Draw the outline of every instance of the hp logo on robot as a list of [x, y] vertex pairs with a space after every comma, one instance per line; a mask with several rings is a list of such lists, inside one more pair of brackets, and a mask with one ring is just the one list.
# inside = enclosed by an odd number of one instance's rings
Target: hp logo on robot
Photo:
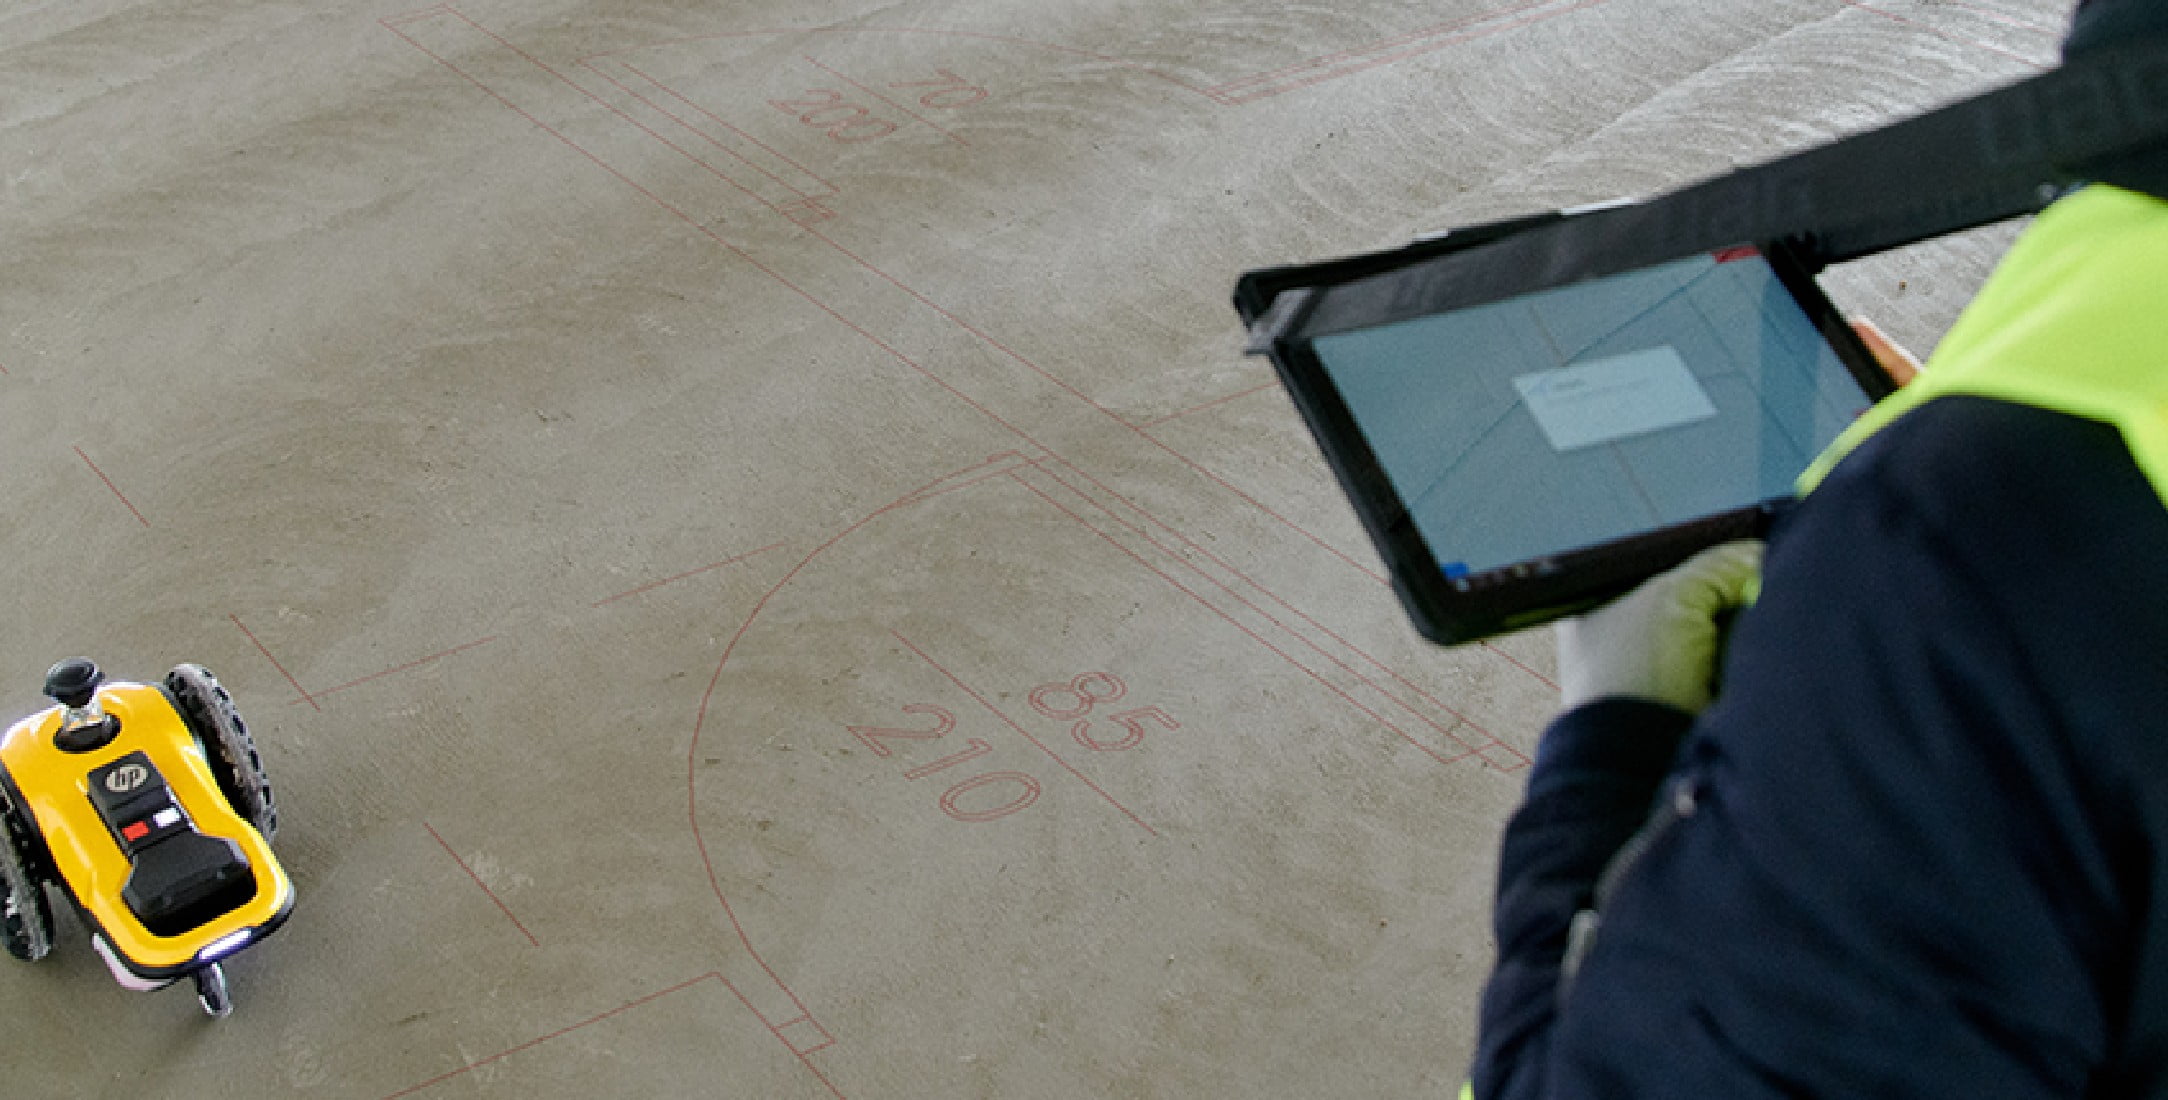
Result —
[[142, 786], [149, 779], [149, 772], [146, 767], [136, 764], [129, 764], [112, 770], [103, 780], [104, 786], [113, 793], [126, 793]]

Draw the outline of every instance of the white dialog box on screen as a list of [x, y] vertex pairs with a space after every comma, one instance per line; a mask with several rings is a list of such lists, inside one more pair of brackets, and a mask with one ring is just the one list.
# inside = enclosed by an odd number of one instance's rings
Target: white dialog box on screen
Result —
[[1685, 425], [1716, 416], [1717, 409], [1676, 350], [1668, 345], [1517, 376], [1513, 383], [1554, 451], [1564, 452]]

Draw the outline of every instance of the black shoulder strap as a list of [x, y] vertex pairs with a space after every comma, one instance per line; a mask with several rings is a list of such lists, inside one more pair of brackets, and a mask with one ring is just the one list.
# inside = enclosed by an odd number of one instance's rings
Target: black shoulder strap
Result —
[[[1297, 324], [1305, 337], [1408, 320], [1475, 301], [1495, 300], [1735, 245], [1784, 240], [1812, 269], [1944, 234], [2036, 211], [2072, 185], [2115, 177], [2115, 168], [2158, 157], [2168, 146], [2168, 42], [2154, 40], [2091, 51], [2054, 70], [1911, 119], [1683, 188], [1654, 199], [1569, 218], [1528, 219], [1511, 232], [1464, 247], [1404, 258], [1392, 269], [1339, 278], [1321, 264], [1300, 309], [1268, 309], [1259, 292], [1258, 272], [1245, 277], [1244, 315], [1279, 332], [1253, 332], [1253, 348], [1286, 335]], [[1275, 291], [1299, 284], [1285, 269], [1271, 269]]]

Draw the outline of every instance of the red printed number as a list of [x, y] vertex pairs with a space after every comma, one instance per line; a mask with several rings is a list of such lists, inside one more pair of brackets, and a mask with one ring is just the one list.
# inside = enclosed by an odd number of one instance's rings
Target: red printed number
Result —
[[1028, 697], [1032, 707], [1047, 718], [1061, 720], [1080, 718], [1088, 714], [1096, 703], [1116, 701], [1126, 695], [1126, 685], [1114, 675], [1101, 672], [1086, 672], [1065, 683], [1055, 682], [1040, 685], [1032, 689]]
[[847, 727], [877, 756], [890, 757], [894, 751], [880, 740], [885, 738], [894, 739], [931, 740], [941, 737], [955, 728], [956, 720], [952, 714], [940, 707], [912, 703], [901, 708], [906, 714], [933, 715], [936, 719], [937, 725], [935, 729], [928, 731], [866, 726]]
[[832, 140], [847, 143], [869, 141], [894, 133], [898, 127], [893, 122], [873, 117], [869, 108], [848, 101], [841, 92], [831, 89], [809, 89], [801, 98], [788, 100], [769, 100], [770, 105], [795, 116], [804, 124], [823, 130]]
[[1144, 739], [1149, 723], [1166, 730], [1180, 729], [1179, 723], [1161, 708], [1153, 706], [1111, 714], [1106, 717], [1126, 731], [1121, 735], [1107, 741], [1094, 736], [1087, 716], [1096, 704], [1117, 701], [1126, 695], [1127, 687], [1118, 677], [1106, 672], [1088, 672], [1066, 682], [1051, 682], [1034, 687], [1028, 698], [1034, 709], [1047, 718], [1059, 721], [1077, 720], [1070, 730], [1073, 739], [1081, 746], [1096, 751], [1119, 751], [1135, 747]]
[[[1040, 684], [1028, 693], [1029, 704], [1041, 715], [1053, 721], [1071, 722], [1070, 735], [1080, 746], [1095, 751], [1123, 751], [1141, 744], [1151, 726], [1166, 731], [1181, 729], [1179, 721], [1156, 705], [1102, 715], [1120, 731], [1109, 738], [1096, 736], [1090, 716], [1100, 704], [1112, 703], [1127, 696], [1127, 684], [1109, 672], [1083, 673], [1069, 680]], [[1043, 791], [1040, 782], [1029, 775], [1011, 770], [972, 775], [953, 784], [938, 799], [943, 812], [959, 822], [982, 823], [1002, 818], [1032, 805]], [[954, 730], [958, 720], [947, 709], [925, 704], [903, 705], [904, 713], [932, 719], [932, 728], [856, 726], [846, 727], [878, 757], [894, 756], [893, 740], [934, 741]], [[989, 741], [966, 737], [966, 748], [904, 771], [906, 781], [924, 779], [994, 751]]]
[[[943, 794], [939, 802], [943, 811], [956, 820], [975, 823], [996, 820], [1029, 806], [1041, 794], [1041, 785], [1033, 777], [1017, 772], [996, 772], [983, 774], [960, 782]], [[1008, 801], [976, 810], [966, 809], [959, 805], [960, 796], [982, 787], [990, 787], [997, 784], [1011, 785], [1015, 790]]]
[[[969, 823], [991, 822], [1028, 807], [1039, 797], [1042, 788], [1037, 780], [1020, 772], [1006, 771], [980, 774], [958, 781], [939, 797], [941, 811], [957, 821]], [[935, 741], [953, 730], [958, 722], [952, 713], [937, 706], [911, 703], [900, 708], [907, 714], [933, 718], [932, 729], [867, 726], [848, 726], [849, 731], [879, 757], [893, 757], [895, 750], [888, 742], [899, 740]], [[906, 780], [922, 779], [991, 752], [992, 746], [982, 739], [966, 738], [966, 748], [902, 773]], [[983, 787], [992, 789], [988, 794], [972, 795]]]
[[1169, 731], [1179, 729], [1179, 723], [1158, 706], [1153, 706], [1108, 715], [1109, 719], [1124, 728], [1128, 732], [1113, 741], [1101, 741], [1091, 736], [1089, 721], [1079, 721], [1070, 731], [1078, 744], [1095, 751], [1116, 751], [1130, 749], [1143, 741], [1146, 731], [1146, 722], [1150, 721]]
[[985, 99], [989, 93], [985, 88], [972, 85], [964, 78], [945, 69], [936, 69], [937, 80], [895, 82], [889, 85], [893, 89], [931, 89], [918, 96], [918, 102], [923, 106], [935, 109], [948, 109], [972, 105]]

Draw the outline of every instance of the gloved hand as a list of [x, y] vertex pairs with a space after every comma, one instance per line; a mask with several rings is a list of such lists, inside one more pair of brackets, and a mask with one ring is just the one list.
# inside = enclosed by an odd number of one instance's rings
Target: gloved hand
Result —
[[1624, 696], [1665, 703], [1696, 714], [1710, 703], [1721, 653], [1719, 614], [1745, 606], [1758, 581], [1764, 545], [1761, 541], [1738, 541], [1710, 548], [1609, 603], [1580, 616], [1559, 621], [1556, 627], [1561, 690], [1567, 710], [1603, 697]]

